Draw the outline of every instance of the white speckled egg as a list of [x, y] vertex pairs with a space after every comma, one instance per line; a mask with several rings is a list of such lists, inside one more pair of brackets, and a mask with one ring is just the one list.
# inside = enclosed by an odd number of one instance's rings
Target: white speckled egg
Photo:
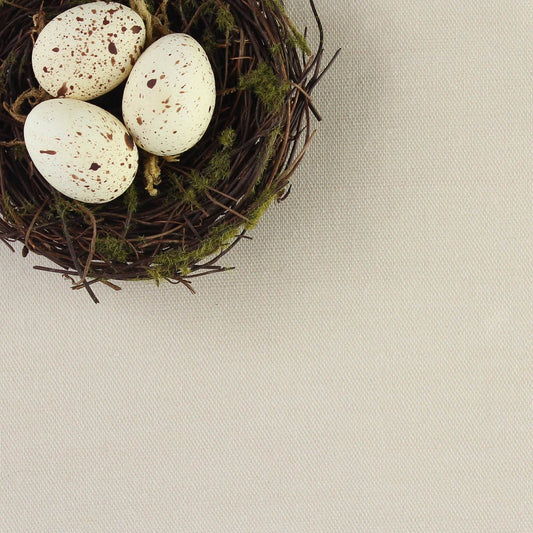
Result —
[[138, 168], [138, 151], [130, 135], [122, 123], [108, 112], [92, 104], [74, 99], [51, 99], [41, 103], [32, 109], [25, 122], [24, 135], [27, 150], [35, 166], [50, 185], [68, 197], [88, 203], [102, 203], [111, 201], [126, 191], [133, 180]]
[[176, 33], [162, 37], [144, 51], [133, 68], [125, 87], [123, 98], [123, 116], [125, 124], [137, 144], [147, 152], [162, 156], [178, 155], [192, 147], [201, 139], [209, 124], [214, 111], [216, 96], [215, 79], [208, 57], [199, 43], [188, 34]]
[[76, 6], [58, 15], [45, 26], [37, 38], [32, 55], [32, 67], [37, 80], [48, 93], [55, 97], [66, 97], [84, 100], [89, 100], [111, 91], [127, 78], [145, 43], [145, 26], [139, 15], [127, 6], [114, 2], [98, 1]]

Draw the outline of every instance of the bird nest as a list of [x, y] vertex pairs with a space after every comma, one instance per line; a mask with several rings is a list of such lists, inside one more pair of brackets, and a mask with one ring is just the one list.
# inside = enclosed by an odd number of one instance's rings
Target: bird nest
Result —
[[[218, 261], [253, 228], [272, 202], [284, 200], [290, 190], [290, 180], [313, 136], [312, 121], [321, 119], [309, 96], [333, 60], [322, 66], [323, 30], [313, 1], [308, 2], [318, 28], [318, 49], [312, 54], [303, 35], [292, 23], [281, 0], [193, 0], [133, 1], [128, 4], [145, 19], [148, 42], [171, 32], [189, 33], [204, 46], [215, 74], [217, 93], [216, 106], [210, 126], [200, 142], [175, 160], [143, 155], [137, 177], [124, 195], [106, 204], [89, 204], [69, 199], [53, 189], [36, 170], [24, 146], [23, 130], [25, 118], [34, 105], [50, 97], [39, 86], [32, 72], [31, 55], [36, 36], [48, 21], [62, 11], [85, 2], [62, 0], [5, 0], [0, 3], [3, 23], [0, 28], [0, 239], [12, 249], [11, 242], [21, 242], [24, 257], [30, 252], [45, 257], [53, 264], [34, 267], [70, 278], [73, 289], [85, 289], [97, 303], [93, 289], [96, 282], [118, 289], [117, 280], [163, 280], [183, 284], [193, 292], [192, 282], [195, 277], [226, 270]], [[119, 117], [123, 85], [92, 102]]]

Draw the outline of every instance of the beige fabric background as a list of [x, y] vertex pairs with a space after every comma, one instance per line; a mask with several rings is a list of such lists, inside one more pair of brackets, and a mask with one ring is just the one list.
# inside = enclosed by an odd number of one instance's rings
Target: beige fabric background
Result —
[[[121, 293], [98, 287], [99, 307], [63, 280], [31, 269], [40, 261], [0, 249], [2, 313], [0, 357], [0, 532], [85, 532], [282, 533], [421, 532], [530, 533], [533, 521], [533, 3], [525, 0], [335, 0], [316, 0], [327, 32], [327, 57], [340, 45], [344, 52], [314, 97], [325, 119], [284, 204], [273, 208], [253, 235], [224, 260], [237, 270], [196, 282], [196, 297], [176, 286], [126, 285]], [[299, 24], [314, 27], [306, 1], [291, 0], [287, 5]]]

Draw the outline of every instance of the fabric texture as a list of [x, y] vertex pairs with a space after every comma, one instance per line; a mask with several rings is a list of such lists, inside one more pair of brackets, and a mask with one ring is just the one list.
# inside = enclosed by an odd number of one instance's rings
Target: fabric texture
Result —
[[[8, 533], [58, 532], [303, 533], [403, 532], [528, 533], [533, 531], [533, 2], [518, 0], [359, 0], [316, 1], [326, 33], [326, 59], [342, 46], [341, 56], [312, 96], [323, 117], [315, 139], [294, 178], [292, 191], [286, 202], [272, 207], [256, 231], [222, 260], [234, 271], [198, 279], [194, 296], [181, 286], [126, 283], [120, 292], [98, 286], [99, 306], [63, 279], [31, 268], [42, 261], [0, 248], [2, 315], [0, 330], [0, 531]], [[316, 39], [314, 19], [306, 1], [289, 0], [286, 7], [300, 27], [308, 26], [311, 40]]]

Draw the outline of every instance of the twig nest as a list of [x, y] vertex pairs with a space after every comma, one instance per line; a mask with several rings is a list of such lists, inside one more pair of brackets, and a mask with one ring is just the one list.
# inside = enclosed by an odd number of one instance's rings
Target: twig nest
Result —
[[[85, 288], [97, 302], [92, 287], [97, 281], [117, 289], [116, 280], [166, 280], [192, 288], [193, 277], [228, 270], [218, 260], [253, 227], [271, 203], [286, 198], [291, 178], [313, 136], [312, 119], [319, 116], [309, 96], [329, 65], [321, 66], [323, 31], [312, 0], [310, 6], [316, 19], [320, 36], [318, 50], [312, 55], [302, 34], [294, 27], [280, 0], [194, 0], [130, 1], [135, 19], [109, 32], [94, 60], [100, 67], [95, 70], [60, 63], [69, 77], [59, 85], [48, 85], [33, 73], [31, 58], [50, 21], [73, 8], [82, 10], [88, 2], [53, 0], [44, 4], [39, 0], [29, 0], [23, 3], [7, 2], [2, 9], [4, 23], [0, 31], [0, 239], [9, 246], [14, 240], [24, 243], [23, 253], [35, 252], [55, 264], [36, 267], [71, 278], [74, 288]], [[67, 148], [61, 138], [89, 131], [90, 120], [80, 117], [78, 130], [70, 131], [72, 123], [56, 134], [54, 148], [24, 143], [24, 125], [42, 105], [61, 106], [59, 98], [75, 96], [71, 72], [84, 82], [118, 63], [118, 37], [125, 33], [142, 37], [146, 30], [146, 46], [162, 47], [169, 60], [157, 59], [149, 70], [139, 59], [139, 74], [86, 104], [96, 106], [119, 122], [126, 121], [129, 135], [139, 144], [140, 158], [135, 178], [124, 193], [105, 203], [89, 204], [84, 196], [69, 198], [57, 190], [46, 171], [59, 161], [50, 152], [71, 149], [78, 152], [81, 167], [73, 169], [72, 161], [55, 167], [59, 176], [72, 174], [102, 182], [106, 171], [117, 178], [113, 167], [126, 160], [121, 156], [96, 161], [96, 141]], [[203, 58], [205, 68], [192, 75], [193, 90], [163, 81], [178, 76], [169, 63], [186, 59], [179, 51], [178, 39], [197, 44], [196, 53]], [[186, 128], [176, 118], [177, 110], [193, 106], [196, 98], [207, 110], [197, 126]], [[144, 141], [143, 123], [151, 132], [160, 131], [153, 144]], [[164, 145], [173, 134], [183, 139], [189, 134], [189, 143]], [[71, 42], [88, 42], [81, 29]], [[141, 51], [139, 41], [130, 61], [132, 67]], [[107, 13], [101, 24], [109, 27], [113, 13]], [[120, 12], [129, 13], [126, 2], [118, 2]], [[164, 107], [152, 113], [156, 100]], [[76, 97], [87, 99], [86, 87]], [[47, 164], [39, 163], [39, 156], [47, 156]], [[131, 30], [135, 24], [145, 29], [136, 32]], [[36, 69], [47, 67], [35, 60]], [[121, 141], [128, 150], [127, 136]], [[100, 131], [102, 140], [109, 131]], [[89, 39], [88, 45], [100, 48]], [[145, 98], [148, 106], [138, 103]]]

